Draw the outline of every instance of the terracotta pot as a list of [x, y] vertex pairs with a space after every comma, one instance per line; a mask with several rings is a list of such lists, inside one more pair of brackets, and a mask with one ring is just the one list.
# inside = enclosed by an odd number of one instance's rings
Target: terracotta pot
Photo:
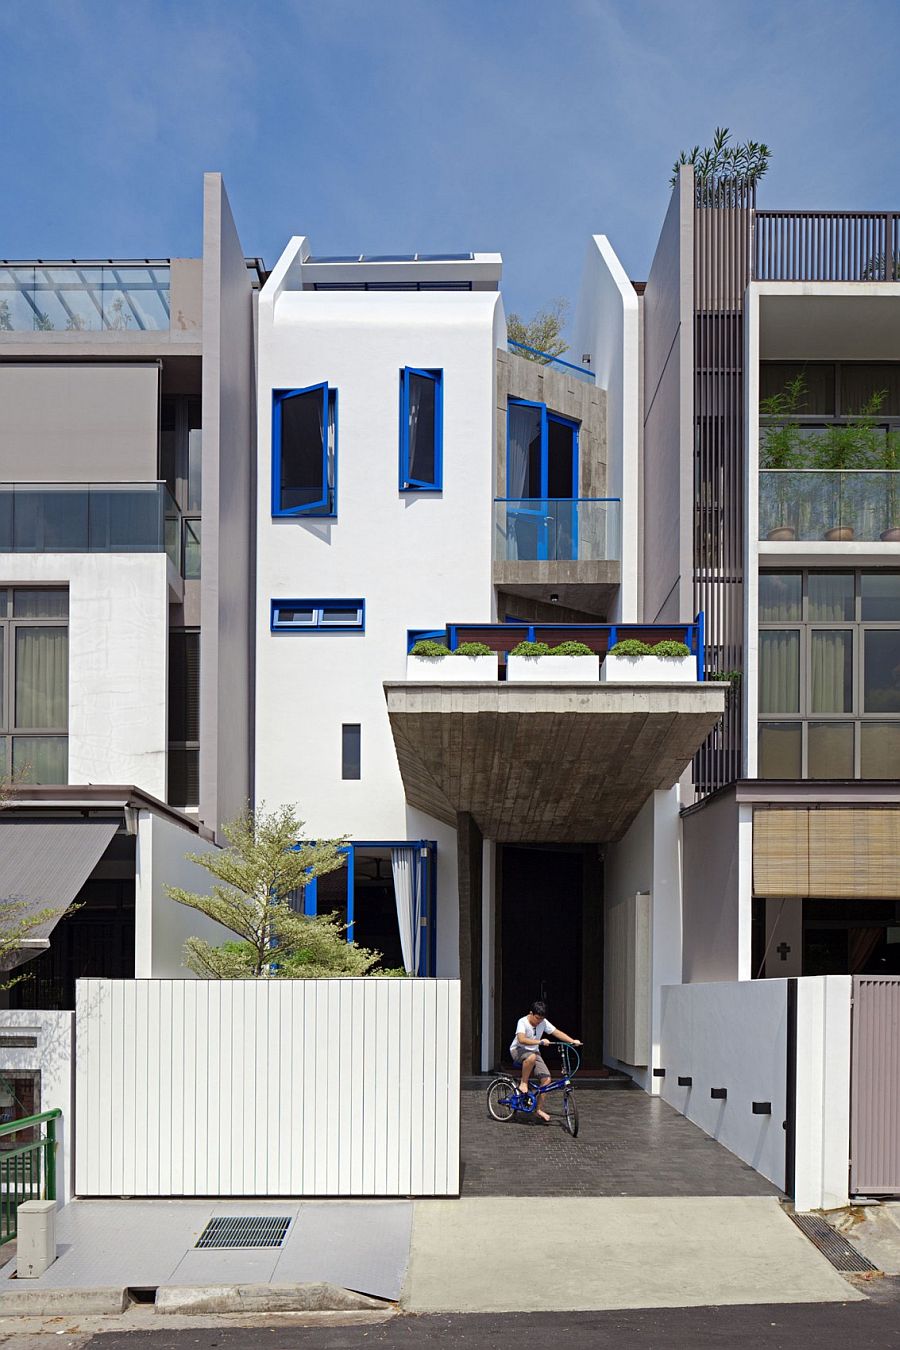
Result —
[[896, 525], [892, 525], [879, 535], [881, 540], [887, 542], [896, 542], [900, 543], [900, 526]]
[[796, 539], [796, 531], [793, 526], [783, 525], [774, 528], [768, 532], [767, 537], [768, 541], [791, 541]]
[[854, 537], [854, 528], [850, 526], [835, 527], [826, 531], [824, 537], [825, 541], [842, 542], [851, 541]]

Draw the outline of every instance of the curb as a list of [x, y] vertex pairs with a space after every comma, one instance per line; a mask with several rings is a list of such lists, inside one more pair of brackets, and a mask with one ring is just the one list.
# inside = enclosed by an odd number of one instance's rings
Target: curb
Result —
[[0, 1316], [51, 1316], [55, 1314], [94, 1315], [114, 1315], [123, 1313], [130, 1301], [127, 1289], [107, 1287], [79, 1288], [41, 1288], [18, 1290], [0, 1293]]
[[159, 1314], [212, 1314], [278, 1312], [306, 1312], [392, 1310], [392, 1304], [328, 1283], [265, 1285], [162, 1286], [157, 1289], [155, 1311]]

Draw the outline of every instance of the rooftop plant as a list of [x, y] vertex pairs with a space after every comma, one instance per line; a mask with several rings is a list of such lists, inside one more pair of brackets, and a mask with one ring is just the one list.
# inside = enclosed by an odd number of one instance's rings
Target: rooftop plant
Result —
[[690, 164], [694, 167], [697, 205], [728, 205], [730, 196], [745, 186], [755, 186], [768, 169], [771, 152], [766, 143], [751, 141], [731, 143], [731, 131], [721, 126], [715, 130], [711, 146], [703, 147], [696, 145], [688, 152], [682, 151], [674, 164], [669, 186], [676, 186], [681, 165]]
[[691, 655], [690, 648], [684, 643], [676, 640], [664, 639], [652, 646], [652, 654], [659, 657], [666, 658], [678, 658]]
[[568, 300], [559, 298], [539, 310], [530, 321], [524, 321], [518, 313], [510, 313], [507, 320], [507, 339], [535, 349], [533, 353], [523, 353], [524, 357], [539, 364], [546, 364], [555, 357], [561, 356], [569, 347], [562, 335], [568, 308]]

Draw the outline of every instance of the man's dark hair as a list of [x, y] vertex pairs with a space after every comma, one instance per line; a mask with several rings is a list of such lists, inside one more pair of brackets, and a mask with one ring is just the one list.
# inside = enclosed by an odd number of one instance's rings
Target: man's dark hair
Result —
[[542, 1018], [546, 1015], [546, 1007], [544, 1001], [538, 1000], [531, 1005], [531, 1013]]

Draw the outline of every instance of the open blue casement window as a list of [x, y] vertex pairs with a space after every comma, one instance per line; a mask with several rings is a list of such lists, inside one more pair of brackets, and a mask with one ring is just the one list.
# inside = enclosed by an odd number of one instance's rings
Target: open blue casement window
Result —
[[272, 599], [270, 611], [270, 627], [272, 632], [299, 632], [348, 631], [365, 632], [365, 600], [361, 598], [348, 599]]
[[507, 431], [506, 515], [507, 529], [515, 538], [515, 556], [521, 560], [573, 560], [577, 558], [578, 424], [548, 410], [545, 404], [510, 398], [508, 402]]
[[337, 392], [326, 383], [295, 390], [273, 390], [273, 457], [272, 516], [292, 516], [307, 515], [332, 517], [336, 515], [337, 464]]
[[406, 367], [401, 372], [400, 407], [400, 455], [399, 486], [401, 491], [442, 491], [442, 370], [424, 370]]
[[345, 930], [347, 940], [382, 953], [385, 968], [403, 968], [422, 977], [433, 974], [435, 965], [436, 842], [427, 840], [354, 842], [345, 849], [346, 865], [340, 870], [314, 878], [302, 892], [302, 910], [307, 914], [334, 914]]

